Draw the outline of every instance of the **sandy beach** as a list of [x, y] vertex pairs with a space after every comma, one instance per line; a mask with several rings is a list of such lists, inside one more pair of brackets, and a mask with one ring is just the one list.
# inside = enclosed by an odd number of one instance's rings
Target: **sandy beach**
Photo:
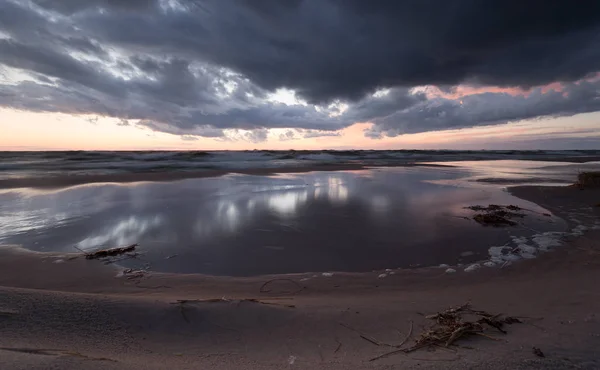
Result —
[[[86, 259], [79, 254], [31, 252], [14, 247], [3, 247], [0, 258], [0, 369], [195, 369], [199, 368], [224, 369], [374, 369], [411, 368], [428, 369], [465, 368], [516, 369], [598, 369], [600, 364], [600, 294], [596, 283], [600, 278], [600, 230], [590, 230], [579, 236], [568, 237], [563, 245], [534, 259], [518, 261], [502, 268], [483, 268], [473, 272], [445, 273], [443, 268], [402, 269], [364, 273], [294, 274], [231, 278], [192, 274], [146, 273], [139, 276], [120, 276], [118, 267]], [[494, 335], [495, 340], [482, 337], [461, 341], [458, 347], [425, 349], [368, 361], [391, 350], [387, 344], [399, 344], [412, 331], [406, 345], [414, 342], [429, 323], [425, 315], [467, 303], [478, 309], [522, 318], [523, 323], [507, 326], [507, 334]], [[573, 211], [592, 221], [600, 215], [600, 191], [573, 187], [518, 187], [510, 189], [513, 194], [538, 204], [575, 226]], [[538, 347], [546, 357], [537, 357], [531, 350]], [[376, 339], [379, 346], [363, 337]]]
[[273, 370], [600, 369], [600, 1], [533, 1], [199, 0], [0, 0], [0, 370]]

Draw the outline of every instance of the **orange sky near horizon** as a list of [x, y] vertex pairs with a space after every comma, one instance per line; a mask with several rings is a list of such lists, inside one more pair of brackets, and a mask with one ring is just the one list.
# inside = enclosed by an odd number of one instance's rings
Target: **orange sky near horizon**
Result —
[[535, 135], [539, 137], [577, 137], [600, 138], [600, 113], [591, 113], [553, 119], [541, 119], [491, 126], [485, 126], [465, 129], [429, 132], [374, 139], [365, 137], [363, 131], [371, 125], [367, 123], [358, 123], [340, 131], [340, 136], [328, 137], [307, 138], [285, 141], [279, 141], [279, 134], [286, 130], [272, 129], [266, 142], [255, 143], [244, 140], [231, 140], [197, 137], [197, 140], [183, 140], [181, 136], [152, 131], [147, 128], [132, 125], [120, 127], [118, 119], [100, 117], [93, 123], [94, 116], [76, 116], [58, 113], [36, 113], [6, 109], [0, 109], [0, 150], [240, 150], [263, 149], [283, 150], [289, 149], [455, 149], [459, 148], [476, 149], [485, 148], [485, 144], [491, 141], [501, 142], [518, 141]]

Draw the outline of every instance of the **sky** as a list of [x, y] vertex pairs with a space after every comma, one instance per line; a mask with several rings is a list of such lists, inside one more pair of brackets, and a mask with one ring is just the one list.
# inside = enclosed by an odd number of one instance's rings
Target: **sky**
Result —
[[430, 0], [186, 0], [0, 0], [0, 150], [94, 150], [187, 149], [216, 150], [266, 149], [600, 149], [600, 2], [593, 0], [568, 1]]

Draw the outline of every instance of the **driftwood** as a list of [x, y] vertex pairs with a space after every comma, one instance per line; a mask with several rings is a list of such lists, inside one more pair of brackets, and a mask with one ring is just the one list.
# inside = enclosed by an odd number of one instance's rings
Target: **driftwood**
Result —
[[[373, 358], [369, 361], [374, 361], [400, 353], [409, 353], [427, 347], [435, 347], [446, 348], [456, 344], [454, 343], [460, 339], [471, 336], [481, 336], [489, 339], [498, 341], [499, 339], [486, 334], [487, 329], [494, 329], [503, 334], [507, 334], [503, 326], [522, 322], [519, 318], [508, 316], [503, 316], [499, 314], [494, 315], [484, 311], [472, 309], [470, 303], [440, 312], [425, 317], [435, 322], [429, 329], [425, 330], [415, 342], [413, 346], [406, 348], [400, 348], [383, 354]], [[471, 321], [465, 319], [465, 316], [473, 318]]]
[[134, 244], [124, 247], [119, 247], [106, 249], [102, 249], [94, 252], [86, 253], [85, 255], [86, 259], [97, 259], [109, 257], [116, 256], [130, 252], [134, 251], [138, 244]]

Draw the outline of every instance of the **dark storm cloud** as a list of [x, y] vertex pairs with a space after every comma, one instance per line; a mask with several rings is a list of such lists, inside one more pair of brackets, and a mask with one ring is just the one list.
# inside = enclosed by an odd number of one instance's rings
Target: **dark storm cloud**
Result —
[[512, 95], [505, 93], [484, 93], [465, 96], [457, 100], [440, 98], [434, 99], [380, 119], [376, 119], [374, 127], [367, 131], [367, 136], [377, 138], [383, 136], [396, 136], [401, 134], [421, 132], [499, 124], [531, 118], [571, 116], [575, 114], [600, 111], [600, 80], [565, 84], [560, 91], [548, 91], [544, 92], [540, 89], [534, 89], [526, 95]]
[[147, 10], [157, 6], [158, 1], [154, 0], [34, 0], [35, 3], [43, 8], [55, 10], [64, 13], [70, 14], [87, 9], [94, 8], [115, 8], [121, 10], [129, 10], [134, 11]]
[[67, 37], [65, 38], [57, 38], [56, 41], [63, 43], [64, 47], [72, 51], [76, 51], [87, 54], [91, 54], [100, 57], [104, 59], [107, 55], [106, 50], [101, 47], [98, 42], [87, 38], [79, 37]]
[[369, 96], [354, 104], [344, 114], [355, 122], [364, 122], [388, 116], [394, 113], [405, 109], [427, 100], [424, 94], [420, 93], [412, 94], [407, 88], [397, 88], [392, 90], [381, 96]]
[[0, 40], [0, 63], [12, 67], [68, 81], [71, 81], [107, 94], [121, 95], [124, 91], [119, 86], [119, 81], [112, 77], [98, 72], [98, 67], [90, 63], [82, 63], [69, 55], [58, 52], [49, 48], [34, 47], [18, 43], [11, 40]]
[[79, 16], [90, 29], [112, 43], [148, 49], [157, 48], [195, 56], [240, 72], [265, 89], [273, 89], [284, 86], [293, 89], [311, 102], [325, 102], [337, 98], [356, 100], [380, 87], [438, 84], [455, 84], [468, 80], [476, 80], [481, 83], [508, 86], [533, 86], [561, 80], [567, 81], [581, 78], [600, 67], [600, 2], [584, 0], [575, 5], [564, 1], [511, 1], [503, 0], [475, 1], [471, 0], [449, 1], [427, 0], [416, 1], [308, 0], [277, 5], [273, 2], [221, 1], [196, 1], [200, 6], [190, 11], [178, 11], [142, 13], [109, 12], [101, 14], [91, 13]]
[[[239, 1], [229, 0], [51, 0], [15, 1], [7, 0], [0, 2], [0, 64], [24, 72], [40, 83], [28, 81], [0, 85], [0, 105], [27, 110], [90, 114], [136, 120], [146, 127], [171, 133], [210, 136], [223, 135], [223, 129], [251, 130], [246, 139], [257, 142], [267, 138], [263, 128], [311, 129], [302, 135], [322, 135], [358, 122], [374, 121], [371, 137], [500, 123], [542, 116], [563, 116], [598, 110], [598, 84], [590, 82], [572, 83], [600, 70], [600, 1], [582, 0], [574, 4], [565, 1], [467, 0], [374, 1], [350, 0]], [[531, 96], [512, 96], [488, 93], [463, 98], [463, 105], [451, 99], [432, 98], [409, 90], [416, 85], [436, 85], [447, 90], [460, 83], [533, 88]], [[264, 99], [279, 87], [293, 90], [310, 104], [289, 106]], [[535, 87], [558, 81], [564, 83], [569, 94], [540, 93]], [[388, 94], [372, 94], [380, 89], [389, 89]], [[340, 108], [342, 102], [348, 105], [347, 111]]]

